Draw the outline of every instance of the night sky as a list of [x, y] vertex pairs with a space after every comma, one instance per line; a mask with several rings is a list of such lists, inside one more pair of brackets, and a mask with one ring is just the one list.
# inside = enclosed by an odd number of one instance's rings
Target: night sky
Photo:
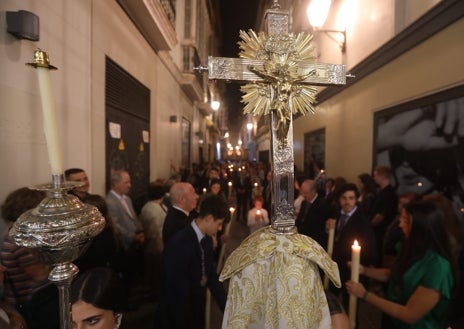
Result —
[[[254, 25], [256, 21], [257, 9], [261, 0], [218, 0], [221, 7], [221, 15], [223, 35], [223, 41], [220, 50], [221, 56], [228, 57], [238, 57], [239, 49], [237, 43], [240, 39], [239, 34], [240, 30], [256, 29]], [[241, 122], [238, 118], [242, 117], [243, 104], [240, 103], [241, 95], [239, 83], [226, 83], [226, 98], [224, 101], [227, 103], [229, 111], [229, 129], [232, 131], [237, 131]]]

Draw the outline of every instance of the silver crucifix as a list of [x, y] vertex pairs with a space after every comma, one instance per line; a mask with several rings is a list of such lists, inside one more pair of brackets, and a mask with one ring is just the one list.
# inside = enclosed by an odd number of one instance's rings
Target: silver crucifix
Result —
[[201, 66], [195, 70], [208, 72], [208, 79], [247, 82], [240, 88], [244, 94], [241, 102], [245, 104], [244, 113], [250, 113], [254, 115], [271, 115], [271, 167], [273, 175], [272, 186], [272, 198], [274, 209], [270, 209], [272, 226], [276, 232], [285, 233], [296, 232], [293, 210], [294, 195], [293, 191], [294, 179], [293, 130], [292, 126], [293, 114], [301, 114], [314, 113], [314, 107], [316, 90], [315, 85], [344, 85], [346, 81], [345, 65], [316, 63], [312, 53], [312, 35], [301, 33], [295, 35], [289, 32], [289, 11], [281, 10], [278, 0], [274, 0], [271, 8], [266, 11], [266, 32], [256, 33], [252, 30], [240, 32], [240, 58], [208, 57], [208, 67]]

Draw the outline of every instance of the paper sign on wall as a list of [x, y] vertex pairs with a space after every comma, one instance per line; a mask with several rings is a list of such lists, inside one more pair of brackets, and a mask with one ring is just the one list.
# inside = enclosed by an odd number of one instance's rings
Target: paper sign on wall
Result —
[[145, 130], [143, 130], [142, 133], [143, 142], [145, 143], [149, 143], [149, 131]]
[[117, 139], [121, 138], [121, 125], [117, 123], [111, 122], [109, 124], [109, 128], [110, 136], [115, 139]]

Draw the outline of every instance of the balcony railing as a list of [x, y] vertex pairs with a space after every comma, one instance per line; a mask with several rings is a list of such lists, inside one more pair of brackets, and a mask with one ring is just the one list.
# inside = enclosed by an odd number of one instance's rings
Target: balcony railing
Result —
[[175, 0], [161, 0], [161, 3], [173, 27], [175, 27], [176, 14], [175, 7]]
[[198, 67], [201, 63], [198, 51], [196, 47], [190, 46], [183, 46], [183, 73], [190, 73], [195, 74], [195, 76], [199, 84], [203, 87], [203, 80], [201, 74], [199, 73], [194, 72], [193, 68]]

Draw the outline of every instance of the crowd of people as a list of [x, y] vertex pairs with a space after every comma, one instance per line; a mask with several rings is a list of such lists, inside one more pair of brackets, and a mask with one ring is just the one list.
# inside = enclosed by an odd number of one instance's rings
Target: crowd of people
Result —
[[[146, 201], [139, 211], [135, 210], [130, 197], [131, 181], [129, 171], [114, 171], [111, 175], [111, 188], [105, 196], [91, 194], [89, 180], [83, 169], [73, 168], [65, 171], [66, 180], [83, 183], [69, 192], [83, 202], [97, 207], [106, 220], [106, 227], [90, 244], [88, 248], [74, 263], [81, 269], [71, 291], [73, 327], [82, 329], [91, 324], [109, 324], [100, 328], [114, 328], [125, 322], [123, 314], [130, 308], [127, 302], [134, 293], [157, 303], [156, 328], [205, 328], [206, 290], [210, 290], [219, 308], [224, 310], [227, 295], [216, 269], [221, 247], [227, 240], [225, 225], [232, 218], [228, 207], [235, 206], [235, 221], [248, 228], [249, 235], [271, 223], [273, 217], [272, 174], [268, 165], [260, 163], [222, 163], [195, 166], [192, 170], [177, 170], [168, 179], [157, 179], [149, 184]], [[410, 191], [397, 195], [392, 183], [390, 167], [375, 167], [372, 174], [362, 173], [354, 183], [342, 177], [327, 178], [323, 174], [311, 179], [295, 169], [294, 216], [298, 233], [309, 236], [327, 250], [329, 231], [334, 230], [332, 258], [338, 264], [342, 287], [328, 286], [326, 293], [335, 314], [346, 314], [350, 293], [383, 313], [382, 328], [457, 328], [463, 323], [459, 310], [463, 308], [462, 280], [464, 235], [462, 225], [462, 214], [455, 211], [450, 200], [441, 194], [419, 195]], [[50, 265], [43, 262], [35, 250], [15, 245], [8, 236], [8, 229], [22, 213], [37, 206], [45, 196], [43, 191], [21, 188], [10, 193], [2, 205], [2, 217], [5, 222], [0, 238], [1, 250], [2, 299], [10, 308], [0, 306], [0, 310], [10, 309], [31, 328], [59, 328], [58, 300], [57, 290], [48, 280]], [[350, 280], [351, 246], [355, 239], [362, 246], [360, 279], [357, 283]], [[339, 327], [346, 327], [348, 319], [345, 315]]]

